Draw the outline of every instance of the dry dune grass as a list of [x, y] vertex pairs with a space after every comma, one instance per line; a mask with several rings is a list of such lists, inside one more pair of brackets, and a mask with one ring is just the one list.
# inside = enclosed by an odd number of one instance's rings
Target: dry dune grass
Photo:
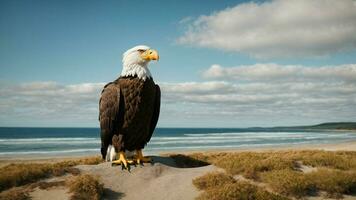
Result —
[[54, 181], [50, 182], [40, 181], [42, 182], [33, 183], [25, 186], [19, 187], [14, 187], [0, 193], [0, 200], [26, 200], [31, 199], [29, 195], [30, 192], [37, 187], [40, 189], [45, 190], [51, 189], [51, 188], [65, 185], [65, 181]]
[[28, 200], [30, 199], [29, 194], [29, 190], [27, 189], [21, 188], [17, 188], [15, 187], [0, 193], [0, 200]]
[[0, 200], [27, 200], [31, 199], [29, 193], [34, 189], [38, 187], [39, 189], [46, 190], [50, 189], [54, 187], [63, 186], [67, 186], [71, 194], [71, 199], [76, 200], [98, 200], [102, 197], [104, 189], [102, 183], [100, 183], [98, 177], [95, 177], [88, 174], [82, 175], [74, 176], [66, 181], [41, 182], [33, 183], [25, 186], [19, 187], [14, 187], [1, 193], [0, 194]]
[[237, 181], [229, 175], [222, 173], [216, 172], [218, 173], [209, 173], [201, 177], [199, 177], [193, 180], [193, 184], [200, 190], [204, 190], [206, 191], [196, 198], [199, 200], [222, 200], [220, 199], [229, 200], [287, 200], [288, 198], [275, 194], [273, 194], [262, 189], [249, 183], [242, 181]]
[[263, 174], [262, 177], [263, 182], [267, 182], [272, 189], [277, 192], [284, 195], [291, 196], [299, 198], [315, 193], [316, 189], [314, 183], [309, 180], [306, 176], [304, 176], [302, 172], [298, 172], [291, 170], [286, 169], [282, 170], [277, 170], [268, 172]]
[[33, 189], [37, 187], [40, 189], [45, 190], [52, 189], [50, 188], [61, 186], [65, 186], [66, 182], [63, 180], [61, 181], [53, 181], [49, 182], [43, 181], [31, 184], [29, 187], [29, 188]]
[[224, 173], [218, 172], [211, 172], [213, 173], [209, 173], [201, 177], [199, 177], [193, 180], [193, 183], [198, 189], [203, 190], [204, 190], [216, 187], [223, 186], [221, 185], [236, 183], [236, 180], [232, 177]]
[[323, 191], [326, 191], [329, 197], [331, 197], [338, 198], [342, 196], [341, 194], [355, 194], [356, 192], [356, 172], [355, 170], [349, 171], [333, 170], [327, 169], [319, 169], [319, 170], [306, 175], [307, 178], [311, 180], [315, 185], [316, 188]]
[[99, 182], [99, 181], [98, 177], [95, 177], [88, 174], [84, 174], [84, 175], [75, 176], [67, 182], [67, 185], [69, 189], [70, 193], [72, 193], [71, 199], [76, 200], [98, 200], [102, 197], [104, 189], [103, 184]]
[[[269, 188], [278, 193], [284, 196], [299, 198], [317, 194], [322, 191], [326, 193], [327, 197], [336, 198], [341, 198], [343, 194], [356, 194], [356, 152], [341, 151], [333, 152], [314, 150], [312, 151], [289, 151], [267, 152], [252, 152], [207, 154], [203, 155], [198, 153], [190, 155], [192, 158], [213, 164], [224, 169], [228, 174], [220, 176], [218, 180], [215, 174], [209, 174], [205, 177], [199, 178], [193, 181], [198, 189], [204, 188], [204, 184], [208, 184], [210, 179], [211, 182], [217, 181], [219, 185], [224, 185], [224, 181], [229, 187], [240, 182], [233, 183], [225, 176], [242, 175], [253, 182], [255, 181], [266, 183]], [[209, 187], [204, 194], [204, 199], [215, 199], [212, 195], [211, 191], [220, 190], [225, 187]], [[299, 169], [300, 162], [301, 164], [317, 168], [317, 170], [306, 173]], [[241, 197], [236, 199], [246, 199]]]
[[58, 167], [57, 165], [49, 164], [11, 164], [2, 168], [0, 172], [0, 191], [16, 186], [20, 186], [29, 183], [35, 182], [40, 179], [48, 177], [52, 175], [60, 175], [66, 171], [66, 168]]
[[300, 160], [302, 160], [305, 165], [309, 165], [315, 167], [326, 167], [335, 169], [348, 170], [356, 170], [356, 152], [352, 151], [338, 151], [334, 152], [322, 151], [304, 151], [300, 152], [294, 153], [296, 158]]
[[294, 169], [298, 166], [297, 161], [302, 161], [303, 164], [315, 167], [326, 167], [334, 169], [347, 170], [356, 170], [356, 152], [343, 151], [335, 152], [322, 151], [318, 150], [311, 151], [288, 151], [266, 152], [252, 152], [230, 153], [213, 153], [202, 155], [204, 154], [198, 153], [189, 155], [189, 157], [206, 162], [210, 163], [225, 169], [231, 175], [242, 174], [247, 178], [251, 178], [258, 179], [259, 172], [287, 169]]
[[0, 169], [0, 192], [4, 190], [12, 187], [24, 185], [30, 183], [36, 182], [41, 179], [53, 176], [60, 176], [66, 173], [71, 173], [75, 175], [79, 174], [79, 170], [72, 167], [80, 164], [97, 164], [103, 161], [100, 157], [91, 157], [87, 158], [75, 160], [64, 161], [56, 163], [40, 163], [18, 164], [10, 164], [1, 168]]
[[262, 175], [264, 181], [268, 183], [274, 190], [282, 194], [287, 195], [294, 196], [299, 198], [304, 196], [311, 195], [318, 191], [326, 191], [327, 197], [334, 198], [341, 198], [343, 194], [352, 194], [356, 192], [356, 171], [343, 171], [323, 168], [316, 171], [306, 174], [290, 170], [282, 170], [269, 172]]
[[259, 174], [260, 172], [276, 170], [285, 169], [292, 169], [295, 165], [294, 160], [284, 155], [267, 154], [246, 152], [246, 153], [226, 155], [226, 156], [218, 158], [214, 161], [214, 164], [225, 169], [228, 173], [233, 174], [243, 174], [247, 178], [255, 179], [259, 179]]

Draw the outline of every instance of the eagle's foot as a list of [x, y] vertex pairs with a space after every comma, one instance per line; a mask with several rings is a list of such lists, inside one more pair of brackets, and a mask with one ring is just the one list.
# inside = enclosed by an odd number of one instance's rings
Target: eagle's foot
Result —
[[113, 165], [115, 164], [122, 165], [122, 168], [125, 169], [129, 170], [130, 168], [130, 164], [134, 164], [134, 161], [132, 160], [127, 159], [124, 151], [120, 151], [119, 154], [119, 159], [112, 162], [112, 166]]
[[150, 163], [152, 162], [152, 159], [149, 157], [147, 157], [143, 156], [142, 149], [138, 150], [136, 150], [136, 162], [137, 164]]

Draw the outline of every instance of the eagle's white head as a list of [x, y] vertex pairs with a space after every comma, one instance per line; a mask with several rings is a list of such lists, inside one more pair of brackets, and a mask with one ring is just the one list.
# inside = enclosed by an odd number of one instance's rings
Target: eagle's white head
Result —
[[132, 48], [126, 51], [123, 55], [123, 69], [121, 75], [122, 76], [133, 76], [137, 75], [137, 77], [141, 79], [146, 80], [147, 77], [151, 77], [151, 74], [148, 68], [148, 63], [152, 60], [159, 60], [159, 56], [156, 50], [150, 49], [150, 47], [144, 45], [140, 45]]

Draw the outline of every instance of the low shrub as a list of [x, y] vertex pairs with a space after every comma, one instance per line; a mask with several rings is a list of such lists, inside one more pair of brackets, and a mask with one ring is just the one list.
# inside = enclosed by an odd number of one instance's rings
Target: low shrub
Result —
[[100, 183], [98, 178], [90, 175], [89, 174], [85, 174], [83, 175], [75, 176], [67, 182], [67, 185], [69, 189], [70, 193], [72, 193], [71, 199], [76, 200], [98, 200], [102, 197], [104, 189], [102, 183]]

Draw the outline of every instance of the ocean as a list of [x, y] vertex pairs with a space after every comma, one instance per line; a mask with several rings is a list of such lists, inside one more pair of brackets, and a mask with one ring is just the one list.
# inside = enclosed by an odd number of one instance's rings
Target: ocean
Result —
[[[335, 131], [285, 130], [256, 128], [177, 128], [157, 128], [151, 140], [144, 150], [145, 155], [155, 155], [165, 152], [173, 152], [199, 150], [220, 149], [240, 149], [264, 147], [286, 146], [306, 144], [330, 144], [351, 141], [356, 141], [356, 136], [355, 132]], [[100, 155], [100, 130], [97, 128], [0, 128], [0, 158], [19, 157], [51, 157], [95, 155]]]

